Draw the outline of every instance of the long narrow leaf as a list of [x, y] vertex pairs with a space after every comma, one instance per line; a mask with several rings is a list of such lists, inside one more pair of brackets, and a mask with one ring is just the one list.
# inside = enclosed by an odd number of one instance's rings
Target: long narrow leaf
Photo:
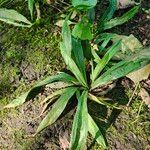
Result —
[[109, 20], [113, 17], [113, 15], [117, 8], [117, 0], [109, 0], [109, 6], [106, 10], [104, 14], [100, 20], [100, 24], [104, 24], [102, 23], [105, 22]]
[[105, 140], [99, 128], [94, 121], [90, 115], [88, 113], [88, 127], [89, 129], [88, 130], [95, 140], [96, 140], [99, 145], [102, 145], [100, 146], [104, 149], [106, 149], [106, 145]]
[[62, 37], [65, 49], [64, 49], [66, 54], [70, 57], [71, 57], [72, 44], [71, 33], [68, 23], [69, 15], [65, 20], [63, 24], [62, 31]]
[[101, 59], [98, 55], [94, 49], [91, 50], [91, 51], [93, 58], [94, 56], [94, 60], [97, 64], [98, 63], [102, 60]]
[[139, 6], [136, 6], [134, 7], [129, 11], [122, 16], [121, 17], [117, 17], [113, 19], [112, 19], [109, 21], [105, 23], [104, 22], [103, 29], [104, 30], [109, 29], [118, 25], [120, 25], [128, 21], [129, 20], [138, 12]]
[[114, 37], [114, 33], [101, 33], [95, 40], [95, 44], [99, 44], [101, 42], [107, 40], [105, 39], [110, 39]]
[[18, 106], [23, 104], [31, 93], [37, 88], [38, 88], [42, 87], [53, 82], [60, 81], [65, 81], [71, 83], [73, 80], [73, 82], [77, 82], [76, 79], [75, 79], [71, 76], [65, 73], [60, 73], [60, 74], [53, 76], [48, 77], [44, 80], [35, 85], [34, 87], [27, 92], [16, 99], [15, 99], [10, 103], [3, 108], [9, 108]]
[[82, 48], [81, 41], [74, 38], [72, 40], [72, 50], [74, 55], [75, 61], [78, 67], [83, 75], [85, 80], [86, 80], [86, 73], [85, 68], [86, 70], [84, 59], [83, 49]]
[[64, 110], [67, 104], [70, 99], [75, 93], [77, 89], [77, 88], [76, 88], [71, 87], [67, 88], [65, 92], [61, 96], [55, 103], [50, 111], [42, 121], [39, 126], [36, 132], [36, 134], [38, 133], [48, 126], [54, 123], [58, 118]]
[[67, 89], [60, 89], [62, 90], [58, 90], [47, 96], [41, 103], [42, 104], [43, 104], [50, 100], [51, 99], [60, 95], [63, 93], [65, 93], [63, 92]]
[[95, 87], [101, 86], [110, 82], [111, 81], [115, 80], [124, 76], [125, 76], [131, 72], [135, 71], [135, 70], [139, 69], [143, 66], [144, 66], [150, 62], [148, 61], [146, 61], [138, 59], [139, 60], [130, 60], [122, 61], [111, 68], [107, 71], [101, 76], [93, 82], [91, 87], [93, 88], [91, 89], [97, 88]]
[[13, 20], [9, 20], [0, 18], [0, 21], [2, 21], [8, 24], [11, 24], [15, 26], [22, 27], [27, 27], [29, 28], [33, 25], [25, 25], [21, 23], [18, 23]]
[[70, 150], [83, 150], [86, 143], [86, 141], [88, 130], [88, 125], [87, 127], [88, 122], [88, 118], [87, 101], [87, 91], [84, 91], [78, 100], [78, 104], [76, 113], [75, 115], [72, 129], [70, 146]]
[[122, 108], [120, 108], [115, 105], [109, 103], [100, 98], [97, 97], [92, 94], [89, 94], [88, 96], [90, 100], [91, 100], [99, 104], [106, 106], [110, 108], [120, 109]]
[[32, 20], [33, 18], [33, 12], [34, 4], [34, 0], [28, 0], [28, 8], [30, 12], [31, 18]]
[[92, 75], [92, 81], [95, 82], [93, 81], [97, 78], [101, 71], [102, 71], [109, 61], [116, 53], [119, 49], [120, 47], [120, 41], [118, 42], [116, 42], [108, 51], [100, 61], [97, 65], [95, 69], [94, 70], [93, 74]]
[[60, 45], [61, 53], [65, 61], [67, 66], [72, 73], [74, 74], [77, 79], [83, 86], [87, 87], [87, 84], [82, 73], [81, 73], [79, 69], [71, 57], [69, 57], [66, 53], [65, 47], [63, 43], [60, 43]]
[[12, 24], [16, 26], [29, 27], [33, 26], [32, 25], [32, 23], [26, 18], [22, 15], [16, 11], [11, 9], [0, 8], [0, 20], [10, 24]]
[[107, 49], [105, 47], [107, 46], [111, 39], [112, 38], [108, 35], [101, 45], [100, 46], [99, 48], [98, 46], [99, 52], [99, 53]]

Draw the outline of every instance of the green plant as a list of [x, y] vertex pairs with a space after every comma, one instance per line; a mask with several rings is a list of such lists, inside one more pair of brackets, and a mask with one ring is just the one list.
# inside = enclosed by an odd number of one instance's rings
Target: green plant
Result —
[[26, 18], [22, 15], [16, 11], [11, 9], [0, 8], [0, 20], [5, 22], [9, 24], [12, 24], [16, 26], [29, 27], [33, 26], [32, 25], [32, 23]]
[[[16, 26], [27, 27], [31, 27], [33, 24], [24, 16], [18, 12], [12, 9], [0, 8], [0, 20], [5, 22], [9, 24], [12, 24]], [[28, 8], [30, 12], [31, 18], [33, 21], [33, 12], [35, 1], [33, 0], [29, 0], [27, 1], [28, 3]], [[7, 0], [5, 1], [0, 2], [0, 6], [1, 6], [6, 3], [8, 3], [8, 1]]]
[[[52, 109], [48, 112], [46, 116], [40, 124], [37, 130], [36, 134], [40, 132], [48, 126], [54, 123], [59, 117], [65, 109], [69, 101], [74, 101], [76, 98], [78, 102], [76, 112], [74, 118], [71, 136], [70, 145], [70, 150], [81, 150], [85, 147], [88, 131], [104, 150], [106, 146], [105, 140], [101, 131], [90, 114], [88, 112], [88, 101], [93, 101], [101, 105], [108, 107], [114, 108], [118, 109], [118, 105], [112, 104], [97, 96], [94, 90], [115, 80], [126, 75], [131, 72], [140, 68], [145, 65], [149, 63], [149, 58], [146, 54], [142, 53], [141, 55], [136, 54], [129, 57], [127, 57], [123, 60], [112, 65], [109, 63], [112, 57], [119, 51], [121, 42], [120, 40], [115, 42], [111, 45], [108, 44], [108, 38], [103, 37], [103, 41], [102, 45], [109, 46], [107, 51], [103, 53], [102, 59], [99, 54], [93, 50], [89, 43], [84, 41], [86, 40], [93, 39], [89, 36], [90, 32], [88, 28], [88, 34], [83, 32], [84, 29], [83, 26], [90, 28], [91, 24], [87, 17], [83, 17], [86, 18], [82, 20], [83, 25], [82, 27], [81, 23], [72, 30], [77, 30], [82, 34], [77, 34], [79, 36], [76, 36], [76, 32], [72, 35], [68, 22], [70, 15], [65, 19], [62, 29], [62, 41], [60, 44], [60, 49], [68, 70], [68, 73], [62, 72], [54, 76], [49, 77], [35, 85], [31, 90], [14, 100], [4, 108], [9, 108], [18, 106], [22, 104], [27, 100], [31, 98], [31, 94], [36, 92], [35, 91], [39, 88], [46, 86], [48, 84], [61, 81], [65, 83], [64, 87], [54, 92], [47, 97], [42, 103], [44, 106], [43, 112], [45, 112], [50, 103], [54, 102]], [[96, 1], [92, 1], [90, 0], [86, 2], [85, 1], [73, 0], [73, 6], [81, 11], [87, 11], [92, 8], [96, 5]], [[91, 52], [90, 60], [85, 58], [85, 52], [88, 52], [90, 50]], [[90, 71], [86, 69], [90, 63]]]

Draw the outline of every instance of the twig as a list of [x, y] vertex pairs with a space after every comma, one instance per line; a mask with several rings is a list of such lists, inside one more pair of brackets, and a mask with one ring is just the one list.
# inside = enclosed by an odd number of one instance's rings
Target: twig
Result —
[[134, 90], [131, 96], [127, 105], [127, 108], [129, 106], [137, 90], [139, 86], [139, 81], [136, 85]]
[[37, 14], [37, 20], [41, 19], [41, 17], [40, 6], [38, 2], [35, 4], [35, 6]]

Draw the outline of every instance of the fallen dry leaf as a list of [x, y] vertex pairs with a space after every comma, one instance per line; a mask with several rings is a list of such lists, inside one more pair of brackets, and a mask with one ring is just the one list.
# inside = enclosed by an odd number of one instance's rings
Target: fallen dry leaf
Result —
[[[57, 21], [56, 24], [58, 27], [62, 27], [65, 20], [63, 19], [61, 19]], [[68, 25], [75, 24], [73, 22], [69, 21], [68, 20]]]
[[119, 9], [123, 9], [131, 6], [135, 4], [135, 1], [131, 0], [117, 0], [117, 8]]
[[147, 65], [142, 68], [127, 75], [127, 77], [133, 81], [135, 83], [137, 83], [143, 80], [147, 79], [150, 74], [150, 64]]
[[74, 10], [70, 18], [70, 19], [74, 19], [77, 15], [77, 11], [75, 10]]
[[138, 49], [142, 48], [143, 46], [139, 40], [132, 34], [131, 34], [128, 36], [123, 35], [113, 34], [113, 36], [112, 41], [115, 42], [119, 40], [121, 40], [121, 47], [120, 48], [123, 53], [127, 52], [131, 53], [129, 52], [134, 52]]
[[150, 107], [150, 96], [147, 91], [143, 88], [140, 90], [140, 95], [143, 101], [147, 106], [148, 104], [149, 109]]
[[54, 0], [46, 0], [47, 4], [51, 4], [53, 1]]
[[60, 136], [59, 134], [59, 140], [60, 148], [63, 150], [65, 150], [69, 149], [69, 144], [70, 144], [68, 140], [68, 131], [63, 132]]
[[132, 34], [128, 36], [124, 36], [124, 38], [122, 38], [122, 51], [124, 52], [128, 50], [131, 50], [133, 52], [136, 50], [134, 49], [141, 48], [143, 47], [139, 40], [133, 35]]

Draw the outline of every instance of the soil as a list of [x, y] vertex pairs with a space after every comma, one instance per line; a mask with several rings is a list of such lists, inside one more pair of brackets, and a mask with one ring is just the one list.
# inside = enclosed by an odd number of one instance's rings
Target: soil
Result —
[[[35, 137], [32, 137], [44, 115], [40, 117], [40, 114], [42, 110], [40, 103], [45, 97], [53, 91], [53, 90], [50, 86], [44, 90], [34, 99], [15, 109], [4, 110], [2, 109], [6, 104], [19, 95], [30, 88], [38, 79], [42, 79], [59, 71], [64, 67], [64, 64], [59, 51], [59, 41], [58, 30], [53, 25], [49, 25], [50, 20], [47, 19], [47, 23], [41, 26], [30, 29], [19, 28], [4, 24], [0, 24], [0, 59], [2, 60], [0, 66], [0, 145], [0, 150], [53, 150], [68, 149], [68, 145], [72, 122], [75, 110], [73, 109], [62, 117], [54, 124]], [[104, 131], [108, 144], [108, 149], [113, 150], [150, 150], [150, 109], [144, 104], [142, 104], [141, 98], [136, 95], [131, 102], [130, 107], [125, 107], [134, 90], [135, 86], [131, 81], [126, 78], [117, 81], [116, 86], [111, 89], [108, 93], [107, 96], [115, 100], [122, 105], [124, 109], [120, 111], [108, 109], [99, 105], [91, 104], [89, 110], [91, 114], [93, 114], [97, 123]], [[149, 14], [144, 11], [149, 3], [143, 0], [142, 7], [143, 9], [136, 15], [132, 21], [130, 21], [125, 25], [114, 29], [114, 32], [128, 35], [132, 33], [141, 41], [144, 46], [150, 46], [150, 33]], [[89, 150], [100, 150], [99, 146], [93, 140], [89, 134], [89, 136], [87, 145]], [[46, 17], [53, 12], [56, 8], [51, 9], [46, 5], [45, 9]], [[13, 7], [17, 9], [22, 3], [17, 4], [17, 8], [15, 2]], [[140, 114], [139, 111], [140, 105], [141, 107]], [[51, 19], [56, 17], [54, 15]]]

